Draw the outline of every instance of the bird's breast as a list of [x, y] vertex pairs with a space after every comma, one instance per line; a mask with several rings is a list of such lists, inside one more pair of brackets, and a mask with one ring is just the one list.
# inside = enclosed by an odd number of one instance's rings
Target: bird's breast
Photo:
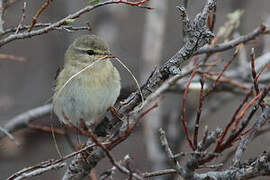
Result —
[[[112, 66], [112, 64], [108, 64], [103, 68], [99, 68], [99, 71], [90, 71], [92, 70], [82, 72], [78, 76], [73, 78], [62, 90], [54, 100], [54, 108], [55, 112], [58, 116], [62, 116], [62, 110], [66, 115], [73, 123], [77, 123], [81, 119], [82, 119], [89, 123], [98, 123], [102, 119], [106, 112], [109, 107], [114, 105], [119, 95], [120, 91], [120, 77], [117, 69]], [[67, 78], [64, 82], [58, 83], [63, 85], [68, 79]], [[59, 87], [56, 87], [56, 91], [60, 89]], [[63, 116], [61, 121], [65, 121]], [[60, 72], [63, 73], [68, 73], [66, 72]]]

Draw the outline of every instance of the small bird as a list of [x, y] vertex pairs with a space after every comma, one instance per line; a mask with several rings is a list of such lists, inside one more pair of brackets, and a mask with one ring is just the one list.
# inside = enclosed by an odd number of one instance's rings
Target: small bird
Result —
[[94, 129], [101, 121], [104, 117], [107, 110], [114, 105], [119, 95], [121, 86], [119, 72], [110, 61], [112, 57], [107, 43], [97, 36], [93, 35], [83, 35], [75, 40], [66, 51], [65, 56], [64, 66], [56, 80], [55, 92], [53, 98], [53, 109], [58, 118], [65, 124], [80, 127], [82, 121], [86, 125], [89, 130], [94, 131]]

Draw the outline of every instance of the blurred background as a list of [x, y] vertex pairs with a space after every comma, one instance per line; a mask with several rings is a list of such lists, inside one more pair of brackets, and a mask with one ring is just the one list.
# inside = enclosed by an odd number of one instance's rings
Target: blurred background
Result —
[[[74, 26], [84, 26], [88, 22], [92, 28], [91, 32], [83, 31], [70, 33], [63, 31], [55, 31], [28, 39], [14, 41], [2, 47], [0, 53], [23, 57], [25, 58], [25, 62], [20, 62], [0, 59], [0, 126], [4, 125], [10, 119], [16, 115], [33, 108], [50, 102], [53, 93], [54, 79], [56, 71], [62, 64], [65, 51], [71, 42], [81, 34], [92, 33], [99, 35], [110, 44], [112, 53], [120, 58], [129, 68], [140, 82], [144, 82], [158, 63], [164, 62], [175, 53], [183, 45], [181, 18], [176, 6], [181, 2], [177, 0], [152, 0], [150, 6], [157, 9], [150, 10], [122, 5], [111, 5], [100, 8], [85, 14], [74, 22]], [[183, 138], [183, 134], [179, 133], [181, 129], [180, 118], [181, 93], [166, 93], [160, 106], [148, 115], [129, 138], [112, 151], [115, 159], [120, 160], [128, 153], [132, 158], [131, 162], [132, 167], [142, 172], [171, 167], [171, 163], [163, 162], [166, 156], [156, 148], [154, 135], [158, 133], [155, 129], [162, 127], [170, 131], [169, 137], [175, 152], [188, 150]], [[0, 179], [4, 179], [19, 170], [46, 160], [58, 157], [51, 134], [33, 130], [26, 129], [14, 133], [15, 138], [22, 144], [18, 147], [7, 138], [0, 141]], [[243, 34], [250, 32], [262, 23], [269, 15], [270, 0], [264, 0], [256, 1], [252, 0], [228, 0], [224, 1], [218, 1], [215, 34], [218, 28], [226, 22], [226, 15], [238, 9], [244, 10], [238, 33]], [[21, 20], [23, 1], [26, 5], [24, 24], [30, 24], [35, 13], [45, 1], [25, 0], [19, 0], [6, 10], [3, 17], [5, 29], [17, 26]], [[85, 6], [88, 2], [84, 0], [54, 0], [39, 18], [37, 22], [54, 22], [68, 15]], [[241, 100], [238, 96], [230, 96], [230, 100], [225, 101], [221, 109], [216, 110], [210, 114], [206, 114], [203, 118], [203, 124], [211, 127], [222, 126], [231, 117], [231, 113]], [[258, 138], [249, 145], [257, 149], [250, 148], [245, 157], [254, 157], [265, 150], [269, 150], [269, 138], [266, 134], [263, 138]], [[135, 83], [122, 67], [117, 64], [122, 78], [122, 88], [132, 90], [136, 88]], [[195, 1], [189, 1], [187, 10], [192, 20], [202, 8], [206, 0], [199, 0]], [[186, 115], [189, 119], [193, 116], [197, 106], [196, 92], [191, 92]], [[52, 171], [31, 179], [61, 179], [65, 168], [61, 170]], [[66, 140], [60, 135], [56, 135], [57, 142], [63, 155], [71, 152]], [[246, 46], [247, 52], [250, 47], [255, 47], [256, 53], [259, 56], [263, 49], [263, 38], [258, 38], [256, 42]], [[96, 168], [97, 176], [112, 166], [105, 158]], [[160, 16], [159, 21], [149, 21], [149, 15], [153, 11]], [[47, 117], [41, 119], [35, 123], [47, 125], [53, 122]], [[124, 179], [125, 176], [115, 174], [114, 179]], [[223, 56], [230, 57], [233, 53], [230, 51]], [[155, 37], [149, 27], [157, 31]], [[166, 121], [155, 121], [157, 118], [166, 119]], [[164, 176], [160, 179], [173, 179]], [[151, 57], [156, 60], [151, 62]]]

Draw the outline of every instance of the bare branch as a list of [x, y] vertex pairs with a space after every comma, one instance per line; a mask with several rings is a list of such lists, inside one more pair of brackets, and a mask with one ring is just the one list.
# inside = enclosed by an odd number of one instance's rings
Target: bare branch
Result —
[[200, 180], [206, 180], [210, 178], [215, 179], [235, 179], [244, 180], [249, 179], [260, 176], [269, 176], [270, 172], [270, 163], [269, 161], [270, 157], [270, 153], [264, 153], [258, 157], [254, 160], [244, 163], [239, 167], [241, 168], [230, 168], [226, 170], [222, 171], [212, 171], [198, 175], [197, 179]]
[[174, 169], [166, 169], [164, 170], [159, 170], [151, 172], [147, 172], [143, 173], [143, 177], [146, 178], [148, 178], [158, 176], [172, 174], [174, 174], [178, 172]]
[[[207, 24], [210, 12], [214, 11], [216, 4], [216, 0], [208, 0], [201, 13], [199, 13], [193, 21], [189, 20], [185, 8], [181, 7], [182, 19], [186, 36], [184, 46], [178, 52], [159, 68], [155, 69], [147, 81], [141, 88], [143, 97], [146, 100], [142, 103], [140, 94], [138, 91], [129, 96], [121, 105], [117, 104], [122, 122], [115, 118], [109, 118], [111, 122], [105, 122], [113, 125], [108, 129], [114, 133], [109, 137], [104, 138], [105, 143], [100, 142], [93, 136], [89, 136], [96, 146], [78, 151], [61, 159], [54, 161], [49, 167], [55, 164], [63, 161], [70, 157], [75, 156], [68, 168], [63, 179], [81, 179], [87, 175], [99, 162], [103, 158], [107, 156], [114, 167], [120, 171], [129, 175], [129, 179], [141, 179], [165, 174], [176, 173], [186, 179], [202, 180], [211, 178], [216, 179], [221, 179], [232, 178], [246, 179], [254, 176], [270, 174], [269, 161], [270, 157], [269, 153], [265, 153], [251, 163], [240, 164], [240, 159], [247, 143], [251, 140], [258, 129], [269, 119], [268, 115], [263, 117], [265, 122], [253, 125], [253, 130], [248, 131], [247, 126], [257, 110], [263, 103], [263, 99], [267, 93], [256, 87], [257, 95], [248, 103], [248, 99], [253, 91], [247, 96], [242, 104], [240, 104], [221, 137], [221, 129], [210, 130], [206, 129], [203, 137], [198, 144], [198, 128], [195, 128], [193, 140], [193, 145], [190, 138], [188, 138], [194, 151], [190, 153], [186, 164], [180, 165], [180, 162], [170, 148], [164, 131], [160, 130], [162, 144], [169, 158], [175, 165], [175, 169], [155, 171], [149, 174], [141, 174], [131, 170], [128, 165], [124, 167], [114, 159], [109, 152], [120, 143], [128, 138], [135, 128], [141, 118], [158, 105], [151, 106], [156, 102], [163, 92], [176, 83], [176, 81], [192, 73], [189, 83], [193, 77], [196, 79], [198, 74], [203, 75], [214, 82], [214, 88], [217, 84], [227, 81], [230, 85], [250, 91], [250, 83], [238, 82], [225, 75], [225, 71], [232, 61], [232, 59], [224, 66], [222, 71], [216, 76], [217, 73], [208, 71], [210, 68], [205, 71], [198, 68], [203, 66], [197, 65], [193, 73], [192, 68], [183, 64], [196, 54], [218, 52], [230, 49], [240, 44], [251, 40], [261, 35], [266, 33], [266, 28], [263, 24], [253, 32], [222, 44], [202, 47], [212, 39], [214, 35], [209, 29], [209, 24], [212, 29], [214, 22]], [[30, 37], [35, 35], [39, 32], [42, 34], [66, 26], [67, 20], [77, 18], [83, 14], [99, 7], [109, 4], [123, 4], [146, 8], [143, 5], [147, 0], [132, 2], [121, 0], [113, 0], [90, 6], [88, 6], [54, 23], [39, 27], [42, 29], [34, 29], [30, 32], [16, 33], [21, 36], [8, 39], [16, 34], [12, 34], [0, 41], [0, 46], [17, 39]], [[245, 133], [247, 133], [246, 137], [253, 136], [243, 143], [235, 159], [235, 163], [240, 166], [227, 169], [223, 171], [210, 171], [207, 173], [198, 173], [194, 170], [205, 167], [216, 167], [220, 165], [213, 165], [209, 166], [205, 163], [218, 156], [222, 152], [233, 145]], [[49, 113], [52, 109], [51, 105], [46, 105], [46, 109], [35, 109], [13, 119], [3, 128], [7, 132], [11, 132], [26, 127], [32, 121]], [[261, 83], [257, 79], [264, 70], [256, 71], [253, 57], [253, 84]], [[200, 114], [202, 105], [204, 88], [201, 86], [200, 104], [198, 109], [196, 126], [199, 125]], [[235, 122], [239, 123], [253, 105], [254, 107], [248, 115], [239, 128]], [[234, 130], [224, 142], [225, 137], [234, 122], [236, 125]], [[19, 32], [23, 29], [29, 28], [38, 28], [38, 23], [31, 26], [23, 26], [19, 28]], [[206, 152], [217, 141], [217, 145], [211, 153]], [[259, 165], [267, 166], [264, 170], [258, 169]], [[233, 59], [238, 54], [239, 47], [233, 56]], [[8, 134], [6, 133], [0, 133], [0, 138]], [[15, 31], [11, 30], [5, 30], [6, 34]], [[188, 87], [186, 90], [185, 97], [187, 96]], [[194, 73], [196, 69], [199, 73]], [[150, 108], [146, 110], [145, 109], [150, 106]]]
[[13, 135], [8, 132], [8, 131], [0, 126], [0, 132], [4, 133], [7, 137], [9, 137], [10, 140], [14, 142], [17, 146], [20, 145], [18, 141], [15, 139]]
[[251, 129], [245, 137], [243, 138], [242, 139], [236, 151], [235, 156], [233, 161], [234, 166], [238, 166], [243, 153], [246, 149], [249, 142], [250, 141], [254, 138], [259, 130], [264, 126], [266, 122], [270, 120], [270, 107], [268, 106], [266, 106], [263, 110], [262, 114], [261, 115], [256, 121], [253, 125]]
[[[19, 129], [21, 129], [27, 127], [29, 123], [34, 121], [49, 114], [52, 110], [52, 105], [50, 104], [42, 106], [41, 106], [23, 113], [19, 115], [8, 121], [8, 123], [4, 126], [2, 127], [8, 132], [13, 132]], [[4, 137], [6, 135], [2, 132], [0, 132], [0, 139]]]
[[[26, 2], [24, 2], [23, 5], [22, 12], [22, 16], [17, 28], [16, 29], [15, 33], [16, 35], [19, 31], [19, 30], [22, 26], [24, 20], [26, 16], [25, 14]], [[3, 36], [3, 33], [2, 34]]]
[[185, 173], [183, 168], [182, 168], [180, 164], [176, 159], [174, 155], [169, 146], [167, 138], [163, 129], [161, 129], [159, 130], [160, 136], [161, 144], [163, 147], [168, 157], [174, 164], [176, 168], [177, 172], [179, 175], [183, 175]]
[[66, 163], [60, 162], [55, 164], [51, 164], [51, 163], [49, 160], [48, 162], [44, 162], [39, 165], [31, 167], [26, 168], [16, 173], [7, 179], [10, 180], [19, 180], [32, 177], [37, 176], [49, 171], [56, 170], [65, 166], [66, 166]]
[[[208, 0], [204, 8], [203, 12], [198, 15], [190, 26], [192, 31], [188, 32], [189, 36], [186, 43], [178, 52], [156, 71], [149, 78], [145, 85], [142, 86], [143, 95], [146, 99], [150, 94], [156, 90], [171, 76], [176, 74], [181, 75], [179, 68], [183, 63], [183, 62], [187, 60], [201, 47], [206, 43], [210, 41], [214, 34], [208, 30], [206, 23], [207, 16], [208, 12], [212, 9], [216, 1]], [[137, 114], [141, 112], [141, 108], [139, 108], [139, 111], [133, 110], [136, 107], [140, 107], [139, 105], [141, 102], [141, 98], [138, 92], [137, 92], [126, 99], [132, 100], [130, 102], [120, 108], [119, 113], [125, 115], [123, 121], [128, 123], [130, 127], [128, 132], [126, 128], [121, 128], [120, 132], [119, 137], [111, 142], [111, 144], [107, 145], [107, 149], [110, 150], [118, 144], [127, 138], [137, 123], [140, 118], [147, 112], [139, 114]], [[11, 35], [4, 39], [0, 41], [0, 46], [17, 39], [27, 38], [36, 35], [51, 31], [53, 28], [58, 27], [64, 24], [69, 19], [73, 19], [78, 17], [84, 13], [88, 12], [95, 8], [103, 6], [107, 4], [120, 3], [126, 4], [126, 1], [115, 0], [113, 1], [109, 1], [92, 6], [88, 6], [82, 9], [71, 15], [70, 15], [51, 25], [42, 29], [24, 33], [19, 33], [15, 35]], [[86, 171], [89, 172], [104, 156], [104, 152], [99, 148], [95, 148], [90, 154], [86, 161], [80, 154], [74, 158], [79, 160], [75, 162], [81, 162], [83, 166], [86, 170], [85, 173], [80, 174], [76, 174], [76, 172], [81, 172], [81, 169], [77, 169], [73, 163], [67, 168], [73, 171], [69, 171], [70, 173], [74, 173], [74, 179], [79, 179], [87, 175]], [[47, 108], [47, 115], [51, 109], [50, 105], [48, 110]], [[45, 115], [44, 110], [40, 115]], [[12, 130], [17, 129], [15, 128], [11, 128]], [[25, 125], [24, 123], [21, 124]]]
[[224, 51], [232, 48], [237, 46], [238, 45], [242, 43], [245, 43], [249, 41], [254, 39], [260, 35], [262, 35], [266, 33], [267, 31], [266, 26], [262, 24], [258, 27], [252, 32], [246, 35], [241, 36], [237, 38], [227, 42], [215, 45], [207, 46], [205, 46], [201, 48], [197, 51], [196, 50], [195, 54], [212, 53]]
[[0, 40], [0, 47], [12, 41], [20, 39], [30, 38], [33, 36], [35, 36], [47, 33], [54, 30], [59, 27], [63, 25], [66, 25], [68, 20], [70, 19], [74, 19], [78, 18], [82, 15], [92, 10], [106, 5], [113, 4], [124, 4], [132, 6], [140, 7], [140, 5], [146, 2], [145, 0], [139, 1], [135, 3], [131, 3], [127, 1], [123, 0], [111, 0], [103, 2], [97, 4], [93, 6], [90, 5], [85, 7], [70, 15], [56, 22], [51, 24], [51, 25], [41, 29], [32, 31], [30, 32], [25, 32], [16, 34], [12, 34], [7, 37]]
[[[64, 25], [60, 27], [54, 27], [53, 30], [64, 31], [71, 32], [84, 30], [89, 31], [91, 31], [91, 27], [87, 26], [82, 26], [78, 27], [69, 25]], [[3, 35], [10, 34], [8, 33], [16, 32], [18, 28], [18, 32], [21, 31], [26, 30], [31, 26], [29, 25], [23, 25], [19, 27], [6, 29], [2, 34]], [[42, 28], [47, 27], [52, 25], [52, 23], [36, 23], [33, 28]]]
[[186, 138], [192, 150], [195, 150], [194, 144], [193, 144], [189, 135], [186, 121], [185, 114], [185, 104], [188, 93], [189, 87], [194, 76], [199, 66], [199, 63], [197, 63], [197, 64], [194, 68], [188, 81], [185, 89], [184, 96], [182, 102], [182, 106], [181, 110], [182, 116], [181, 114], [182, 123], [185, 133]]
[[24, 57], [20, 57], [12, 55], [6, 54], [0, 54], [0, 59], [5, 59], [15, 61], [21, 62], [25, 61], [25, 58]]
[[37, 20], [40, 15], [49, 5], [51, 1], [52, 0], [47, 0], [40, 8], [36, 13], [33, 18], [31, 25], [27, 30], [27, 32], [30, 32], [34, 26], [37, 22]]

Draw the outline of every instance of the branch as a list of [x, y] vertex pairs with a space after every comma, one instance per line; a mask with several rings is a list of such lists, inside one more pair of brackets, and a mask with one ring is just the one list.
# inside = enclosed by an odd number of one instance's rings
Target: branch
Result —
[[[192, 177], [192, 180], [207, 180], [214, 179], [212, 180], [225, 179], [233, 179], [244, 180], [251, 179], [255, 177], [264, 176], [269, 176], [270, 174], [270, 163], [269, 158], [270, 160], [270, 155], [269, 151], [267, 154], [266, 152], [261, 155], [255, 159], [248, 162], [245, 162], [240, 165], [240, 168], [228, 168], [227, 170], [221, 171], [210, 171], [206, 173], [194, 173], [194, 176], [185, 178], [185, 180], [190, 180]], [[169, 174], [173, 174], [177, 173], [177, 169], [168, 169], [164, 170], [156, 171], [149, 173], [143, 173], [143, 176], [147, 178], [155, 176], [159, 176]]]
[[[240, 37], [236, 39], [218, 45], [202, 47], [191, 55], [212, 52], [219, 52], [225, 50], [230, 49], [236, 46], [241, 43], [245, 43], [259, 36], [259, 35], [263, 35], [267, 28], [263, 25], [261, 25], [252, 32], [246, 35]], [[163, 69], [167, 69], [164, 64], [158, 71], [159, 72], [154, 71], [147, 81], [141, 88], [143, 92], [144, 97], [146, 97], [152, 93], [157, 88], [166, 81], [170, 73], [166, 73], [162, 74], [161, 73]], [[127, 104], [126, 106], [122, 106], [120, 110], [122, 112], [128, 111], [130, 110], [140, 103], [141, 99], [137, 91], [123, 101], [122, 104]], [[56, 23], [50, 24], [52, 23], [37, 23], [35, 27], [45, 27], [45, 29], [49, 29], [49, 31], [54, 30], [86, 30], [90, 27], [74, 27], [65, 25], [60, 27], [56, 26]], [[16, 32], [16, 27], [11, 29], [7, 29], [4, 33]], [[184, 77], [180, 75], [176, 75], [175, 80], [171, 81], [176, 81]], [[180, 54], [186, 45], [179, 50], [174, 57]], [[28, 26], [24, 26], [19, 30], [24, 30], [30, 27]], [[169, 81], [167, 85], [171, 86], [175, 83], [170, 82]], [[4, 137], [3, 133], [0, 133], [0, 139]], [[44, 116], [51, 112], [49, 111], [44, 112]], [[183, 57], [179, 57], [179, 61], [183, 61]], [[17, 126], [22, 128], [26, 126]], [[73, 14], [77, 14], [83, 10]], [[38, 116], [32, 118], [39, 118]], [[32, 33], [37, 31], [31, 31]], [[22, 122], [17, 122], [20, 124]], [[110, 4], [113, 2], [107, 3]], [[67, 18], [63, 18], [66, 20]], [[14, 130], [10, 130], [13, 132]], [[42, 108], [42, 106], [39, 107]]]
[[62, 162], [64, 161], [79, 154], [86, 153], [97, 145], [93, 144], [90, 144], [88, 145], [87, 145], [83, 148], [77, 151], [71, 153], [59, 159], [55, 160], [51, 160], [45, 161], [33, 166], [26, 168], [23, 169], [15, 173], [7, 179], [10, 180], [12, 180], [17, 178], [18, 177], [23, 177], [26, 175], [30, 175], [30, 178], [32, 174], [36, 174], [36, 172], [46, 172], [55, 169], [55, 167], [61, 167], [66, 163]]
[[246, 149], [249, 142], [250, 141], [254, 138], [259, 130], [264, 126], [266, 122], [270, 120], [270, 107], [268, 106], [266, 106], [263, 110], [262, 114], [261, 115], [256, 121], [253, 125], [251, 129], [248, 133], [241, 141], [236, 151], [235, 156], [233, 162], [234, 160], [234, 166], [240, 165], [239, 164], [240, 160], [243, 153]]
[[63, 25], [66, 25], [68, 20], [73, 19], [79, 18], [82, 15], [95, 9], [106, 5], [113, 4], [124, 4], [132, 6], [140, 7], [140, 5], [146, 2], [145, 0], [139, 1], [135, 3], [131, 3], [127, 1], [123, 0], [110, 0], [108, 1], [102, 2], [92, 6], [92, 5], [87, 6], [70, 15], [69, 15], [62, 19], [56, 22], [51, 24], [51, 25], [41, 29], [29, 32], [25, 32], [14, 34], [12, 34], [7, 37], [0, 40], [0, 47], [4, 46], [6, 44], [15, 40], [22, 39], [30, 38], [33, 36], [35, 36], [47, 33], [54, 30], [59, 27]]
[[232, 179], [245, 180], [260, 176], [269, 176], [270, 174], [270, 153], [268, 152], [269, 153], [264, 153], [260, 156], [258, 157], [254, 160], [244, 163], [239, 167], [241, 168], [232, 168], [222, 171], [211, 171], [207, 173], [199, 174], [197, 174], [197, 179], [200, 180], [214, 179]]
[[185, 116], [185, 104], [188, 93], [189, 87], [194, 76], [199, 66], [199, 63], [197, 63], [197, 64], [194, 68], [188, 81], [185, 89], [183, 98], [182, 102], [181, 115], [181, 119], [185, 134], [187, 140], [192, 150], [195, 150], [194, 144], [193, 144], [189, 135], [188, 128], [187, 129], [187, 124]]
[[172, 174], [174, 174], [178, 172], [174, 169], [166, 169], [164, 170], [159, 170], [151, 172], [147, 172], [143, 173], [143, 177], [146, 178], [148, 178], [158, 176]]
[[[169, 1], [158, 1], [154, 0], [149, 2], [150, 6], [156, 9], [150, 13], [145, 14], [145, 23], [143, 33], [142, 52], [143, 62], [142, 60], [143, 67], [140, 73], [140, 79], [144, 80], [144, 78], [148, 76], [152, 68], [158, 65], [160, 65], [160, 61], [162, 56], [162, 49], [165, 48], [163, 43], [166, 31], [165, 31], [168, 7]], [[162, 118], [164, 113], [161, 105], [160, 107], [144, 118], [148, 120], [143, 122], [144, 135], [146, 150], [147, 157], [151, 164], [151, 169], [154, 170], [167, 167], [167, 160], [165, 155], [164, 155], [159, 143], [159, 136], [156, 132], [163, 122], [164, 118]], [[151, 50], [148, 48], [151, 47]]]
[[15, 61], [21, 62], [25, 61], [25, 58], [23, 57], [16, 56], [8, 54], [0, 54], [0, 59], [5, 59]]
[[197, 51], [196, 50], [195, 55], [200, 54], [206, 53], [210, 53], [221, 52], [232, 48], [237, 46], [238, 45], [242, 43], [245, 43], [251, 40], [253, 40], [260, 35], [262, 35], [266, 33], [267, 31], [266, 26], [263, 24], [258, 27], [252, 32], [246, 35], [244, 35], [230, 41], [216, 45], [209, 46], [205, 46], [201, 48]]
[[201, 87], [200, 92], [199, 100], [199, 104], [197, 109], [196, 118], [194, 130], [193, 137], [193, 144], [195, 149], [197, 149], [198, 145], [198, 133], [199, 129], [200, 125], [199, 127], [200, 120], [202, 109], [204, 98], [204, 81], [203, 77], [201, 77], [200, 82]]
[[[194, 21], [186, 25], [190, 27], [189, 28], [187, 34], [187, 39], [185, 45], [171, 58], [156, 71], [151, 75], [147, 81], [142, 87], [142, 92], [145, 100], [151, 93], [157, 90], [164, 82], [172, 76], [177, 74], [181, 76], [180, 69], [182, 64], [186, 61], [201, 47], [208, 42], [214, 37], [213, 33], [209, 31], [206, 22], [208, 12], [210, 12], [216, 4], [216, 1], [208, 0], [202, 12], [197, 15]], [[119, 135], [117, 139], [113, 140], [111, 144], [107, 145], [107, 149], [110, 150], [127, 138], [139, 120], [146, 113], [141, 113], [142, 109], [140, 105], [141, 101], [140, 93], [138, 91], [128, 97], [126, 101], [122, 102], [122, 106], [119, 110], [120, 114], [124, 115], [123, 121], [128, 123], [132, 128], [121, 128]], [[65, 24], [66, 20], [76, 18], [83, 14], [83, 13], [88, 12], [93, 9], [107, 4], [120, 3], [125, 3], [125, 1], [115, 0], [113, 1], [109, 1], [92, 6], [88, 6], [65, 18], [47, 27], [43, 28], [39, 30], [33, 31], [26, 33], [19, 33], [15, 35], [11, 35], [4, 39], [0, 41], [0, 46], [17, 39], [27, 38], [32, 36], [51, 31], [53, 28], [58, 27]], [[95, 148], [90, 154], [90, 156], [85, 160], [80, 153], [74, 158], [79, 161], [75, 161], [81, 164], [79, 170], [72, 164], [67, 168], [72, 170], [68, 172], [73, 174], [74, 179], [80, 179], [88, 174], [85, 172], [89, 172], [104, 156], [104, 152], [100, 148]], [[85, 169], [84, 173], [79, 173], [82, 172], [80, 168], [83, 168]], [[131, 129], [127, 133], [126, 129]], [[42, 113], [43, 115], [47, 113]]]
[[[63, 25], [60, 27], [54, 27], [53, 30], [64, 31], [70, 32], [84, 30], [91, 31], [91, 27], [87, 26], [82, 26], [78, 27], [69, 25]], [[16, 27], [7, 29], [1, 34], [3, 35], [10, 34], [8, 33], [16, 32], [18, 29], [18, 33], [20, 31], [26, 30], [31, 26], [29, 25], [23, 25], [25, 26]], [[42, 28], [47, 27], [52, 25], [52, 23], [36, 23], [33, 28]]]
[[14, 174], [6, 180], [19, 180], [36, 176], [40, 175], [44, 173], [52, 170], [56, 170], [65, 166], [66, 166], [66, 163], [61, 162], [54, 164], [53, 164], [50, 162], [44, 162], [39, 165], [22, 169], [22, 170]]
[[[136, 179], [140, 180], [144, 179], [142, 177], [135, 173], [133, 173], [128, 169], [120, 164], [121, 163], [116, 162], [112, 155], [111, 155], [109, 151], [103, 144], [99, 142], [95, 136], [95, 135], [88, 131], [84, 133], [87, 133], [95, 145], [101, 149], [106, 155], [113, 166], [117, 168], [120, 172], [125, 174], [130, 175]], [[63, 180], [73, 179], [73, 178], [74, 172], [73, 174], [72, 169], [68, 169], [63, 178]], [[77, 164], [76, 161], [73, 161], [72, 164], [77, 167], [73, 167], [76, 168], [81, 168], [81, 172], [80, 173], [86, 174], [90, 173], [88, 171], [84, 172], [82, 172], [86, 169], [80, 167], [80, 164]], [[90, 141], [89, 141], [90, 143], [92, 142]], [[82, 156], [83, 158], [85, 157], [83, 156]]]
[[[205, 44], [209, 42], [214, 36], [214, 34], [208, 30], [207, 25], [206, 27], [207, 12], [211, 10], [215, 5], [216, 1], [208, 0], [208, 1], [204, 8], [203, 13], [198, 14], [193, 22], [191, 22], [185, 26], [189, 26], [188, 33], [189, 37], [187, 38], [186, 42], [182, 48], [172, 57], [151, 75], [146, 82], [141, 88], [143, 95], [145, 99], [153, 92], [165, 82], [170, 76], [174, 75], [181, 74], [180, 70], [185, 62], [190, 59], [189, 58], [193, 56], [197, 50]], [[131, 110], [141, 102], [141, 98], [139, 92], [137, 91], [127, 98], [122, 104], [128, 104], [122, 107], [119, 111], [121, 113], [127, 112]], [[183, 17], [183, 21], [186, 21], [185, 17]]]
[[185, 170], [181, 167], [180, 163], [176, 160], [175, 156], [171, 150], [169, 146], [167, 138], [163, 129], [160, 129], [159, 132], [160, 134], [160, 138], [161, 144], [163, 147], [168, 157], [174, 164], [176, 168], [178, 174], [182, 176], [183, 175], [185, 174]]
[[[28, 125], [30, 123], [38, 119], [47, 115], [51, 112], [52, 112], [52, 105], [50, 104], [42, 106], [41, 106], [23, 113], [19, 115], [8, 121], [8, 123], [2, 128], [6, 130], [6, 131], [10, 133], [20, 129], [26, 128]], [[0, 139], [2, 139], [6, 134], [1, 131], [0, 132]]]
[[33, 28], [34, 26], [37, 22], [37, 20], [40, 15], [49, 5], [51, 1], [52, 0], [47, 0], [40, 8], [36, 13], [33, 18], [31, 25], [27, 30], [27, 32], [30, 32]]

